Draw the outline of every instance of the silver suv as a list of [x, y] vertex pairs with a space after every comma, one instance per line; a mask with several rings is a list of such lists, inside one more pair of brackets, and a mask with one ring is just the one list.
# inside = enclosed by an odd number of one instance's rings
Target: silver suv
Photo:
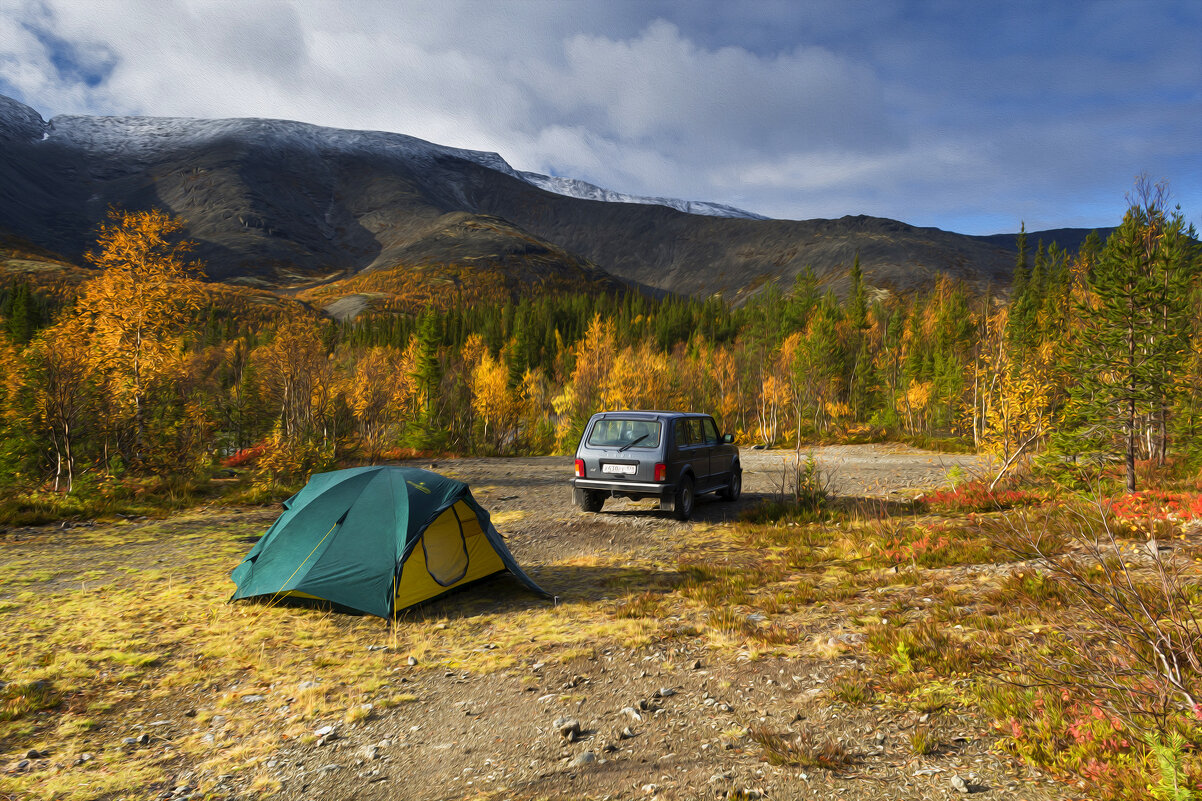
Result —
[[598, 513], [607, 497], [659, 498], [661, 509], [673, 512], [678, 519], [685, 520], [692, 515], [696, 495], [715, 491], [728, 500], [736, 500], [741, 492], [741, 470], [738, 451], [731, 434], [720, 435], [713, 417], [704, 414], [655, 411], [611, 411], [595, 414], [588, 422], [576, 452], [575, 477], [571, 480], [575, 504], [585, 511]]

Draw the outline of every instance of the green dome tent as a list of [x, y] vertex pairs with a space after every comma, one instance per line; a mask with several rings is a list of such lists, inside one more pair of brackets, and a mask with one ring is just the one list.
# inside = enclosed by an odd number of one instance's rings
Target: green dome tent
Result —
[[369, 466], [313, 475], [305, 487], [284, 503], [285, 510], [230, 575], [237, 587], [231, 600], [254, 597], [296, 597], [320, 599], [387, 619], [397, 611], [506, 569], [537, 594], [548, 595], [521, 570], [466, 484], [424, 470], [391, 466]]

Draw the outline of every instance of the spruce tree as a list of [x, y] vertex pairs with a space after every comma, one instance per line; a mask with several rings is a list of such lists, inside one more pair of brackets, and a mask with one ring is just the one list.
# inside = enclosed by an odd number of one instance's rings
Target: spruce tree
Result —
[[426, 420], [432, 416], [434, 399], [441, 381], [441, 366], [438, 353], [442, 334], [437, 313], [428, 306], [419, 317], [417, 332], [418, 347], [413, 377], [418, 384], [421, 401], [421, 419]]
[[862, 332], [867, 326], [867, 310], [866, 295], [860, 263], [860, 256], [857, 250], [850, 273], [851, 287], [848, 302], [849, 309], [848, 314], [849, 321], [857, 332]]
[[[1167, 448], [1164, 417], [1172, 402], [1173, 378], [1186, 357], [1183, 338], [1189, 330], [1188, 287], [1197, 272], [1181, 215], [1167, 216], [1159, 205], [1132, 205], [1122, 223], [1108, 239], [1095, 265], [1086, 276], [1087, 295], [1077, 303], [1078, 330], [1071, 361], [1076, 381], [1070, 389], [1070, 431], [1066, 441], [1073, 446], [1121, 452], [1128, 491], [1136, 490], [1135, 462], [1139, 455], [1156, 456]], [[1140, 445], [1159, 436], [1161, 444], [1148, 453]]]
[[851, 372], [848, 382], [848, 401], [854, 418], [858, 421], [865, 419], [868, 402], [868, 386], [871, 379], [871, 354], [867, 346], [867, 302], [858, 250], [850, 272], [851, 290], [849, 295], [847, 317], [852, 329], [848, 350], [851, 357]]
[[1032, 279], [1036, 277], [1031, 271], [1027, 260], [1028, 248], [1024, 222], [1017, 239], [1018, 254], [1013, 275], [1010, 300], [1010, 317], [1007, 329], [1008, 341], [1011, 351], [1015, 356], [1014, 363], [1022, 362], [1022, 355], [1031, 348], [1035, 340], [1035, 325], [1039, 288]]

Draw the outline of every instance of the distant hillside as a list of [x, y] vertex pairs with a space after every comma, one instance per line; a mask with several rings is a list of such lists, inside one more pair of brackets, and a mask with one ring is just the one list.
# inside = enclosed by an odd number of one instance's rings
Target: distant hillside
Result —
[[[698, 296], [719, 295], [737, 302], [773, 282], [786, 286], [807, 266], [838, 289], [858, 251], [869, 284], [900, 291], [927, 285], [938, 272], [948, 273], [976, 287], [1007, 284], [1013, 264], [1014, 237], [973, 237], [871, 217], [801, 221], [767, 220], [723, 205], [619, 195], [582, 182], [515, 171], [497, 155], [448, 148], [398, 134], [336, 130], [293, 122], [255, 119], [215, 120], [62, 116], [45, 123], [34, 109], [0, 96], [0, 228], [74, 261], [92, 245], [96, 227], [112, 204], [133, 209], [159, 207], [185, 219], [211, 279], [312, 294], [315, 301], [333, 302], [343, 281], [366, 272], [383, 271], [395, 300], [434, 276], [447, 287], [482, 287], [492, 281], [514, 293], [541, 287], [570, 287], [603, 290], [629, 285]], [[1085, 233], [1064, 231], [1057, 234], [1077, 242]]]
[[[1034, 248], [1041, 240], [1045, 246], [1049, 246], [1054, 242], [1063, 250], [1070, 252], [1076, 252], [1091, 232], [1089, 229], [1060, 228], [1031, 232], [1027, 234], [1029, 247]], [[1006, 247], [1015, 252], [1016, 234], [994, 234], [996, 235], [980, 236], [974, 238], [995, 246]], [[1096, 229], [1103, 242], [1114, 229], [1110, 227]]]

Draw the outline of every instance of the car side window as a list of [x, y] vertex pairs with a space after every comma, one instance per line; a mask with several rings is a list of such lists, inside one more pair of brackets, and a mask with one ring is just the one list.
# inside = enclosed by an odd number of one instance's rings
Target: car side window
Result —
[[707, 446], [715, 446], [718, 442], [718, 436], [716, 426], [713, 420], [709, 418], [704, 418], [702, 422], [704, 434], [704, 441]]
[[689, 420], [682, 418], [676, 420], [674, 424], [674, 439], [677, 450], [691, 445], [691, 439], [688, 427]]

